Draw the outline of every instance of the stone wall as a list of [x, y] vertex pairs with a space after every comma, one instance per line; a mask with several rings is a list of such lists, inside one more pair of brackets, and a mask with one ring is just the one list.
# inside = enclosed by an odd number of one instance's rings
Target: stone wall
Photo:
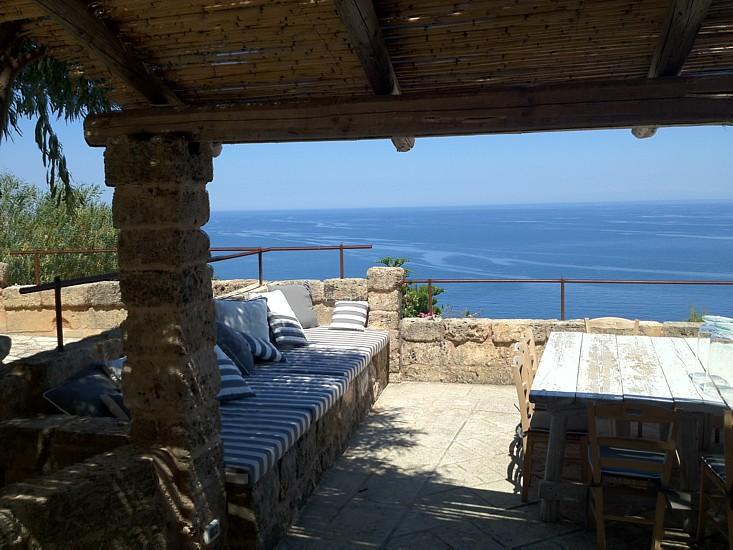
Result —
[[97, 455], [128, 444], [129, 423], [110, 418], [77, 417], [62, 415], [49, 416], [24, 419], [16, 419], [0, 422], [0, 441], [12, 442], [12, 445], [0, 445], [0, 487], [40, 475], [49, 474]]
[[[531, 328], [540, 354], [549, 334], [554, 331], [568, 331], [581, 332], [585, 329], [583, 320], [558, 321], [554, 320], [446, 319], [406, 318], [400, 323], [401, 353], [400, 375], [402, 380], [454, 382], [493, 384], [512, 384], [511, 367], [512, 347], [526, 328]], [[657, 322], [643, 321], [639, 324], [643, 333], [650, 336], [691, 336], [697, 334], [698, 324], [679, 322]]]
[[175, 525], [165, 493], [165, 488], [160, 482], [154, 457], [128, 446], [95, 457], [47, 475], [33, 478], [7, 486], [0, 491], [0, 547], [10, 549], [42, 548], [48, 550], [74, 548], [184, 548], [174, 529]]
[[[116, 327], [126, 318], [126, 312], [120, 296], [119, 283], [115, 281], [105, 281], [61, 289], [61, 294], [63, 310], [62, 315], [64, 329], [69, 331], [98, 332]], [[55, 304], [53, 291], [47, 291], [30, 294], [20, 294], [21, 286], [11, 286], [0, 290], [0, 332], [55, 332]]]

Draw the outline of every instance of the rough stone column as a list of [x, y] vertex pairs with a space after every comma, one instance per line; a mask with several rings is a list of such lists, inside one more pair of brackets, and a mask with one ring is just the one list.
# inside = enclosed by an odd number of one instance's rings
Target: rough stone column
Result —
[[205, 184], [213, 179], [210, 144], [193, 143], [181, 137], [146, 139], [121, 138], [108, 142], [105, 154], [106, 184], [115, 188], [113, 203], [114, 222], [119, 231], [120, 292], [129, 315], [123, 325], [124, 349], [129, 359], [123, 377], [124, 398], [132, 414], [131, 436], [133, 444], [151, 451], [160, 477], [160, 488], [171, 512], [169, 540], [176, 547], [197, 547], [203, 544], [203, 528], [213, 519], [225, 520], [225, 501], [219, 407], [216, 398], [219, 386], [219, 377], [213, 347], [215, 340], [214, 317], [210, 271], [207, 266], [209, 238], [200, 228], [209, 219], [209, 202]]
[[399, 329], [400, 325], [402, 304], [402, 289], [405, 278], [405, 272], [403, 268], [385, 267], [372, 267], [367, 272], [367, 283], [369, 310], [369, 317], [368, 326], [375, 329], [388, 330], [390, 334], [390, 381], [399, 381], [401, 364], [400, 355], [401, 341]]

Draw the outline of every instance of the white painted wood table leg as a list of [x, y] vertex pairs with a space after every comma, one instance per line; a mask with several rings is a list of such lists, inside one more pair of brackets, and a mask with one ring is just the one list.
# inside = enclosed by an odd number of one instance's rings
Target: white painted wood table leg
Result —
[[[550, 482], [555, 482], [560, 480], [562, 473], [565, 454], [565, 445], [569, 411], [558, 409], [550, 409], [550, 429], [548, 441], [544, 480]], [[543, 521], [548, 522], [556, 522], [559, 518], [559, 501], [554, 499], [542, 498], [540, 505], [540, 516]]]

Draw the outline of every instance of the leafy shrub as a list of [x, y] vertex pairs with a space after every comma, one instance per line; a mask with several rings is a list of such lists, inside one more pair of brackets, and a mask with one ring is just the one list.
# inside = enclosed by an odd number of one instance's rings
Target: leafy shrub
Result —
[[688, 322], [703, 322], [703, 316], [707, 314], [704, 310], [697, 311], [694, 305], [690, 305], [690, 311], [688, 319]]
[[[403, 296], [402, 317], [417, 317], [429, 315], [428, 289], [426, 285], [405, 285], [402, 289]], [[410, 261], [406, 258], [395, 258], [388, 256], [378, 260], [378, 262], [389, 267], [402, 267], [405, 271], [406, 277], [409, 277], [410, 269], [404, 266]], [[432, 301], [433, 305], [433, 314], [438, 316], [441, 312], [441, 308], [437, 306], [438, 302], [436, 297], [444, 292], [444, 289], [433, 285], [432, 290], [433, 297]]]
[[[31, 284], [35, 282], [33, 256], [14, 256], [7, 253], [14, 251], [45, 249], [117, 248], [117, 232], [113, 226], [111, 206], [101, 201], [101, 190], [95, 186], [79, 186], [74, 189], [72, 200], [44, 191], [8, 173], [1, 173], [0, 178], [0, 261], [9, 263], [9, 277], [11, 284]], [[49, 281], [55, 276], [69, 278], [108, 272], [117, 269], [116, 253], [76, 253], [41, 256], [41, 282]]]

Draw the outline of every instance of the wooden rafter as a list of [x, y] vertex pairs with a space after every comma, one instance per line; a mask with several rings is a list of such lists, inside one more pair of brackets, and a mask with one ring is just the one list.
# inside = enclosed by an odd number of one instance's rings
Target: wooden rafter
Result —
[[408, 133], [419, 137], [632, 127], [638, 125], [659, 126], [733, 123], [733, 75], [689, 78], [680, 77], [634, 80], [573, 82], [532, 87], [500, 87], [470, 93], [389, 96], [267, 103], [221, 107], [150, 109], [89, 116], [85, 123], [85, 138], [91, 146], [103, 146], [109, 139], [120, 135], [182, 133], [200, 141], [231, 143], [365, 139], [375, 139]]
[[[711, 0], [672, 0], [648, 73], [649, 78], [669, 77], [679, 75], [693, 47], [697, 35], [710, 7]], [[636, 127], [631, 130], [635, 136], [641, 138], [652, 137], [657, 129], [653, 127]]]
[[182, 101], [130, 51], [126, 49], [120, 41], [104, 22], [93, 15], [81, 0], [31, 0], [49, 16], [72, 35], [96, 58], [103, 62], [110, 72], [148, 99], [154, 105], [182, 105]]
[[[377, 95], [400, 95], [400, 87], [382, 33], [377, 15], [372, 0], [335, 0], [336, 9], [346, 28], [352, 46], [365, 72], [373, 92]], [[403, 152], [411, 150], [415, 142], [415, 137], [396, 136], [391, 138], [398, 151]]]

